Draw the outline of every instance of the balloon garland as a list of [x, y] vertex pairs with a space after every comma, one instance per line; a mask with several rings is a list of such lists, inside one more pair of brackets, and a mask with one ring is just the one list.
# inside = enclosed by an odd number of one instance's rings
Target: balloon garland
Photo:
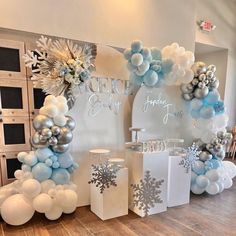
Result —
[[29, 221], [36, 211], [45, 214], [46, 218], [50, 220], [56, 220], [64, 213], [68, 214], [74, 212], [77, 206], [78, 197], [77, 192], [77, 186], [71, 181], [70, 176], [78, 166], [68, 152], [69, 144], [73, 138], [72, 132], [75, 127], [75, 122], [72, 117], [65, 115], [75, 102], [74, 88], [81, 85], [87, 80], [91, 79], [91, 72], [94, 67], [92, 63], [96, 53], [96, 46], [92, 45], [86, 45], [82, 48], [70, 41], [62, 40], [53, 40], [42, 36], [36, 43], [38, 47], [34, 52], [28, 51], [24, 58], [27, 66], [31, 68], [36, 86], [43, 89], [46, 94], [51, 94], [46, 97], [43, 106], [33, 120], [33, 127], [35, 131], [30, 140], [34, 150], [29, 152], [20, 152], [17, 157], [22, 164], [21, 170], [16, 170], [14, 174], [16, 178], [14, 182], [8, 185], [4, 186], [0, 189], [0, 201], [1, 215], [4, 221], [12, 225], [21, 225]]
[[225, 108], [218, 91], [219, 81], [216, 77], [216, 67], [213, 65], [206, 66], [204, 62], [198, 62], [194, 63], [194, 56], [192, 52], [187, 51], [176, 43], [167, 46], [160, 50], [156, 48], [145, 48], [140, 40], [136, 40], [131, 43], [131, 48], [124, 50], [124, 56], [127, 61], [127, 66], [130, 72], [130, 79], [133, 84], [139, 86], [158, 87], [172, 85], [176, 85], [180, 86], [183, 98], [189, 105], [189, 112], [194, 124], [191, 129], [194, 140], [198, 145], [195, 153], [192, 154], [197, 158], [188, 157], [194, 162], [191, 165], [192, 172], [191, 185], [191, 191], [196, 194], [201, 194], [205, 191], [213, 195], [219, 193], [232, 186], [232, 179], [236, 174], [236, 167], [232, 162], [224, 161], [225, 155], [225, 146], [232, 138], [232, 134], [226, 132], [226, 128], [228, 117], [225, 112]]

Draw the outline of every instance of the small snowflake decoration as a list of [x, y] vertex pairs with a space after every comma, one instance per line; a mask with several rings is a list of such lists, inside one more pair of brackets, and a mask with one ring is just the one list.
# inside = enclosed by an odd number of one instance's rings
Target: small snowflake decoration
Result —
[[143, 210], [145, 214], [145, 216], [147, 216], [150, 209], [154, 207], [155, 203], [161, 203], [163, 202], [159, 196], [161, 192], [160, 187], [164, 181], [165, 180], [160, 180], [158, 181], [154, 178], [151, 177], [150, 171], [145, 171], [145, 176], [143, 180], [141, 179], [139, 184], [131, 184], [131, 188], [132, 187], [134, 192], [133, 195], [134, 200], [133, 202], [134, 206], [140, 207], [139, 208], [139, 210]]
[[96, 184], [96, 187], [99, 187], [101, 195], [105, 189], [105, 188], [109, 188], [111, 186], [117, 186], [116, 181], [116, 174], [121, 168], [120, 166], [112, 164], [110, 164], [106, 161], [107, 162], [98, 165], [94, 165], [92, 164], [93, 171], [92, 174], [92, 179], [87, 183], [92, 184]]
[[71, 41], [62, 39], [58, 40], [54, 40], [42, 36], [36, 43], [38, 48], [33, 51], [28, 50], [24, 57], [25, 63], [27, 67], [31, 68], [33, 74], [32, 78], [35, 82], [35, 86], [43, 89], [46, 94], [51, 94], [55, 96], [64, 95], [69, 100], [68, 104], [70, 108], [74, 104], [75, 98], [73, 91], [74, 88], [82, 84], [87, 80], [91, 78], [91, 72], [95, 67], [93, 64], [96, 54], [96, 45], [86, 45], [83, 47], [81, 47]]
[[199, 154], [200, 156], [201, 151], [199, 151], [199, 148], [194, 142], [191, 146], [186, 149], [186, 156], [181, 160], [182, 161], [178, 164], [181, 165], [186, 169], [186, 173], [188, 173], [190, 169], [194, 166], [196, 160], [197, 161], [199, 158]]

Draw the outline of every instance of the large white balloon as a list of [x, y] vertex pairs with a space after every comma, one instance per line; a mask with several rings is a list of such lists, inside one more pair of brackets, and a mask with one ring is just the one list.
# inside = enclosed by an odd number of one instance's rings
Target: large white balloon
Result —
[[211, 183], [209, 183], [211, 184], [206, 187], [206, 192], [210, 194], [210, 195], [214, 195], [218, 193], [219, 193], [220, 189], [218, 184], [215, 182]]
[[41, 186], [39, 182], [37, 180], [33, 179], [29, 179], [25, 181], [24, 181], [22, 185], [22, 192], [27, 196], [32, 198], [38, 195], [41, 191]]
[[56, 205], [53, 205], [51, 209], [45, 213], [46, 218], [50, 220], [55, 220], [59, 219], [62, 214], [63, 210], [62, 212], [62, 208]]
[[1, 207], [1, 215], [4, 221], [8, 224], [18, 226], [16, 225], [21, 225], [27, 222], [31, 219], [34, 214], [35, 211], [29, 199], [27, 198], [22, 194], [15, 194], [8, 198], [4, 201]]
[[36, 197], [34, 198], [33, 202], [33, 206], [35, 210], [41, 213], [44, 213], [50, 210], [52, 207], [53, 202], [51, 197], [47, 194], [46, 193], [42, 193], [40, 194]]

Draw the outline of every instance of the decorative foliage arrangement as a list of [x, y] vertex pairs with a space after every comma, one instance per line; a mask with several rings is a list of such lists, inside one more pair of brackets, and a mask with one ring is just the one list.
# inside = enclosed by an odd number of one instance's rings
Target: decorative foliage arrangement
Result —
[[141, 179], [139, 184], [130, 184], [133, 189], [133, 198], [134, 198], [133, 202], [134, 206], [140, 207], [139, 208], [139, 210], [143, 210], [146, 217], [148, 214], [150, 209], [154, 207], [156, 203], [162, 203], [162, 201], [160, 197], [161, 192], [160, 188], [164, 180], [159, 180], [159, 181], [154, 178], [151, 177], [150, 171], [145, 171], [145, 176], [143, 180]]
[[224, 188], [228, 188], [232, 186], [232, 179], [236, 174], [236, 167], [233, 163], [229, 163], [223, 160], [225, 156], [225, 146], [233, 136], [225, 131], [229, 117], [225, 114], [226, 109], [217, 89], [219, 85], [219, 81], [216, 77], [216, 65], [211, 65], [207, 66], [202, 62], [198, 62], [194, 63], [194, 57], [192, 52], [187, 51], [176, 43], [166, 46], [160, 52], [155, 48], [148, 49], [143, 47], [141, 41], [134, 41], [131, 45], [131, 49], [124, 50], [124, 56], [128, 61], [128, 67], [130, 71], [130, 80], [135, 84], [140, 86], [143, 85], [150, 87], [158, 87], [166, 85], [180, 85], [183, 99], [188, 103], [190, 118], [193, 124], [190, 128], [193, 137], [199, 144], [199, 152], [195, 144], [186, 150], [187, 154], [180, 164], [184, 166], [187, 172], [192, 168], [192, 174], [191, 191], [196, 194], [200, 194], [205, 191], [211, 194], [216, 194], [222, 192]]
[[26, 65], [30, 68], [34, 67], [37, 68], [32, 70], [33, 74], [32, 78], [35, 82], [36, 87], [42, 88], [46, 94], [50, 94], [56, 96], [63, 95], [67, 98], [69, 107], [71, 108], [75, 100], [75, 96], [73, 92], [75, 87], [79, 86], [91, 77], [91, 71], [96, 67], [92, 64], [96, 55], [96, 45], [86, 45], [83, 47], [81, 47], [68, 40], [53, 40], [42, 36], [37, 42], [36, 41], [38, 49], [35, 50], [36, 53], [29, 51], [25, 54], [24, 58]]
[[111, 186], [117, 186], [116, 181], [116, 177], [117, 172], [121, 169], [121, 167], [117, 165], [111, 164], [106, 161], [107, 162], [97, 165], [92, 164], [93, 171], [92, 172], [92, 179], [87, 183], [91, 184], [95, 184], [97, 188], [98, 186], [100, 190], [101, 195], [103, 193], [105, 189], [110, 187]]
[[194, 142], [191, 146], [186, 149], [186, 156], [181, 160], [182, 161], [178, 164], [181, 165], [186, 169], [186, 173], [190, 173], [189, 172], [193, 167], [195, 163], [195, 161], [199, 159], [199, 154], [202, 152], [198, 150], [200, 149], [199, 148]]

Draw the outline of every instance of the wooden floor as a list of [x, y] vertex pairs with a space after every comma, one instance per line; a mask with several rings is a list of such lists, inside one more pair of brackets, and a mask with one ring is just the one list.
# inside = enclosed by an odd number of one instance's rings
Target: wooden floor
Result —
[[216, 236], [236, 236], [236, 177], [234, 185], [231, 189], [223, 191], [222, 193], [215, 196], [210, 196], [206, 194], [199, 196], [191, 195], [191, 201], [189, 205], [180, 206], [180, 207], [169, 208], [167, 212], [151, 216], [145, 218], [141, 218], [134, 213], [130, 212], [128, 216], [120, 217], [115, 219], [104, 221], [101, 220], [86, 207], [77, 208], [76, 212], [70, 215], [64, 215], [58, 220], [54, 222], [46, 220], [43, 214], [35, 215], [32, 220], [23, 226], [17, 227], [9, 226], [0, 219], [0, 236], [6, 235], [7, 236], [35, 236], [46, 236], [50, 235], [57, 236], [71, 235], [81, 236], [88, 235], [117, 236], [115, 235], [130, 236], [138, 235], [145, 236], [161, 235], [180, 236], [193, 236], [197, 235]]

